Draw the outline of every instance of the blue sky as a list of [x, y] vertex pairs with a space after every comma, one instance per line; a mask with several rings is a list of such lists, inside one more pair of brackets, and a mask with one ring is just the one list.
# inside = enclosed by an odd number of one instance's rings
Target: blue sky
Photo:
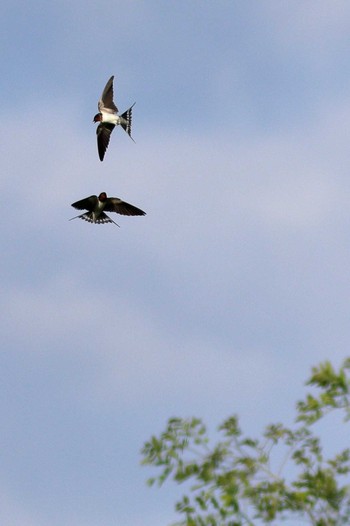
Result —
[[[327, 358], [338, 364], [347, 356], [350, 336], [350, 215], [349, 211], [350, 47], [350, 4], [344, 0], [291, 2], [287, 1], [178, 2], [60, 1], [55, 3], [5, 0], [1, 20], [1, 77], [2, 149], [0, 178], [3, 201], [1, 276], [1, 344], [0, 523], [9, 526], [96, 526], [104, 525], [162, 526], [176, 520], [172, 505], [181, 488], [148, 489], [144, 481], [151, 473], [140, 465], [140, 449], [150, 435], [160, 432], [170, 416], [202, 416], [212, 430], [229, 414], [240, 413], [244, 429], [258, 435], [266, 423], [293, 419], [295, 401], [305, 394], [303, 384], [312, 366]], [[93, 119], [102, 90], [110, 75], [115, 74], [115, 101], [122, 111], [135, 101], [133, 125], [134, 144], [121, 129], [115, 130], [103, 164], [98, 159]], [[115, 217], [121, 228], [67, 220], [76, 214], [69, 203], [104, 190], [147, 211], [147, 217]]]

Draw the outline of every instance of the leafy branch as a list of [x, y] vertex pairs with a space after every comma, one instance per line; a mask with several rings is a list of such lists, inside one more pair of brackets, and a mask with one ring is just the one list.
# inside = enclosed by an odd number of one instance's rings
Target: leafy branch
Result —
[[[160, 468], [160, 474], [147, 480], [149, 484], [162, 484], [169, 478], [180, 484], [191, 480], [190, 492], [176, 503], [176, 509], [182, 517], [180, 524], [184, 526], [253, 526], [257, 523], [272, 524], [287, 518], [317, 526], [334, 526], [350, 524], [350, 485], [343, 481], [350, 471], [350, 452], [348, 448], [329, 458], [325, 458], [320, 438], [314, 434], [312, 425], [335, 409], [343, 411], [345, 423], [350, 417], [349, 378], [350, 359], [346, 359], [337, 372], [328, 361], [314, 368], [307, 384], [318, 390], [316, 394], [307, 394], [305, 400], [297, 402], [296, 428], [289, 428], [280, 423], [267, 426], [261, 440], [243, 436], [237, 416], [232, 416], [223, 422], [218, 431], [222, 440], [211, 446], [207, 429], [201, 419], [195, 418], [188, 419], [172, 418], [168, 421], [165, 431], [158, 438], [154, 436], [142, 448], [143, 464]], [[275, 450], [285, 451], [284, 459], [277, 470], [270, 469]], [[282, 474], [288, 470], [288, 477]]]

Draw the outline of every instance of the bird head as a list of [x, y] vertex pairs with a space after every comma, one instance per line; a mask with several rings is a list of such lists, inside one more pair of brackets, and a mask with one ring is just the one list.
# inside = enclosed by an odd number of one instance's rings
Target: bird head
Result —
[[93, 121], [94, 123], [102, 121], [102, 115], [103, 114], [99, 113], [95, 115]]

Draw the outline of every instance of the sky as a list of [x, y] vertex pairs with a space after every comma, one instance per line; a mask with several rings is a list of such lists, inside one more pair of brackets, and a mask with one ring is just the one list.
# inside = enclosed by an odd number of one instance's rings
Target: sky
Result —
[[[1, 235], [0, 402], [0, 523], [9, 526], [166, 526], [177, 519], [173, 504], [183, 489], [171, 484], [161, 489], [147, 488], [145, 481], [155, 471], [140, 466], [143, 443], [163, 430], [169, 417], [202, 417], [212, 433], [227, 416], [239, 414], [243, 431], [257, 437], [270, 422], [293, 422], [296, 401], [306, 395], [305, 383], [312, 367], [327, 359], [337, 366], [349, 355], [350, 325], [350, 138], [350, 4], [345, 0], [274, 0], [162, 2], [4, 0], [0, 25], [2, 151], [0, 177], [3, 212]], [[133, 143], [121, 128], [115, 129], [103, 164], [98, 157], [93, 119], [104, 84], [115, 74], [115, 102], [122, 112], [133, 103]], [[121, 225], [92, 225], [76, 219], [71, 203], [104, 190], [146, 211], [146, 217], [111, 216]], [[341, 440], [341, 426], [328, 435], [328, 441]]]

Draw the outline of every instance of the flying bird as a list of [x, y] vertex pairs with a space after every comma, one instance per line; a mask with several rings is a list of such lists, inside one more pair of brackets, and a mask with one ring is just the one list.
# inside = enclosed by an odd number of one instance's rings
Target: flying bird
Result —
[[87, 210], [88, 212], [74, 217], [69, 220], [80, 218], [91, 223], [103, 224], [106, 223], [113, 223], [118, 226], [110, 217], [105, 214], [105, 211], [110, 212], [115, 212], [122, 215], [133, 216], [143, 216], [147, 214], [140, 209], [115, 197], [107, 197], [107, 193], [103, 192], [98, 195], [100, 196], [93, 195], [91, 196], [76, 202], [71, 205], [73, 207], [80, 210]]
[[118, 116], [118, 109], [113, 100], [113, 83], [114, 75], [108, 81], [98, 102], [98, 108], [99, 112], [94, 117], [93, 123], [100, 122], [96, 130], [97, 136], [98, 151], [100, 160], [103, 161], [105, 153], [109, 144], [111, 134], [115, 126], [120, 124], [133, 141], [134, 140], [131, 135], [132, 115], [132, 109], [135, 103], [127, 110], [122, 114]]

